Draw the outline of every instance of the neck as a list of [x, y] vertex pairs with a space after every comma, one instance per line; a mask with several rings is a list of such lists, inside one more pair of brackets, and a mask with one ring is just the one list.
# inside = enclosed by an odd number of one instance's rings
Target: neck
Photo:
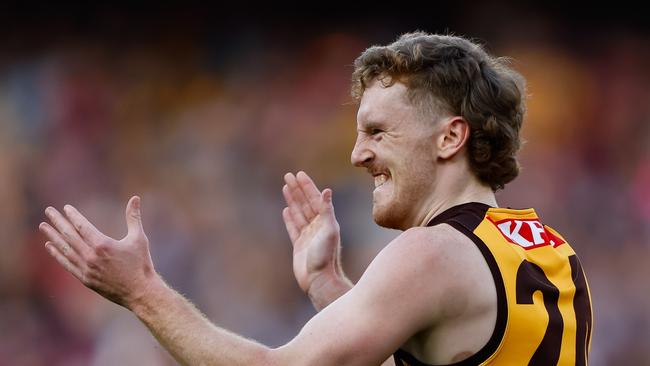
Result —
[[465, 176], [460, 179], [451, 180], [445, 184], [444, 182], [438, 183], [434, 192], [423, 208], [422, 212], [418, 216], [420, 219], [416, 221], [416, 226], [426, 226], [430, 220], [439, 214], [452, 207], [469, 202], [477, 202], [486, 204], [494, 207], [498, 207], [495, 195], [491, 188], [481, 183], [470, 173], [471, 176]]

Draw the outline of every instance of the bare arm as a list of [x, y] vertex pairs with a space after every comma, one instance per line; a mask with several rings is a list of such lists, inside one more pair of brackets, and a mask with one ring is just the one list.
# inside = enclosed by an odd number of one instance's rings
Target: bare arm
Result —
[[[341, 263], [341, 247], [339, 225], [335, 217], [331, 189], [325, 189], [321, 192], [310, 177], [302, 171], [294, 175], [288, 172], [284, 178], [286, 183], [282, 190], [287, 206], [283, 211], [283, 218], [293, 246], [293, 265], [295, 277], [301, 288], [309, 297], [316, 310], [320, 311], [352, 288], [353, 284], [344, 273]], [[394, 366], [392, 355], [381, 366]]]
[[162, 346], [180, 363], [184, 365], [280, 365], [271, 359], [271, 349], [263, 345], [230, 332], [213, 324], [189, 301], [165, 284], [161, 278], [151, 283], [150, 293], [139, 301], [130, 304], [130, 309], [148, 328]]
[[348, 291], [353, 287], [352, 283], [345, 275], [341, 265], [341, 250], [339, 225], [336, 219], [332, 202], [332, 189], [325, 189], [321, 192], [307, 174], [301, 171], [294, 175], [288, 172], [284, 178], [286, 183], [282, 190], [287, 206], [283, 211], [283, 218], [293, 246], [293, 264], [294, 274], [301, 289], [306, 292], [315, 308], [319, 311]]
[[185, 298], [167, 286], [159, 275], [155, 272], [148, 248], [148, 241], [141, 224], [140, 199], [134, 196], [127, 205], [126, 214], [128, 233], [122, 240], [115, 240], [103, 234], [73, 207], [68, 205], [64, 207], [65, 216], [52, 207], [46, 208], [46, 214], [52, 224], [42, 223], [39, 227], [49, 239], [45, 245], [50, 254], [67, 270], [84, 284], [104, 297], [131, 310], [145, 324], [160, 343], [183, 365], [274, 365], [267, 360], [271, 349], [215, 326]]
[[[439, 273], [424, 273], [417, 269], [430, 268], [416, 263], [406, 269], [397, 263], [412, 256], [406, 243], [417, 242], [408, 232], [402, 235], [375, 259], [357, 285], [327, 307], [308, 322], [297, 337], [286, 345], [276, 349], [272, 349], [229, 332], [211, 323], [190, 303], [166, 285], [154, 270], [148, 248], [148, 242], [140, 221], [139, 198], [133, 197], [127, 206], [127, 221], [129, 232], [125, 238], [118, 241], [105, 236], [71, 206], [64, 208], [65, 216], [52, 208], [47, 208], [46, 213], [53, 226], [43, 222], [40, 227], [50, 240], [45, 245], [57, 261], [88, 287], [110, 300], [129, 308], [144, 322], [159, 341], [183, 365], [321, 365], [325, 366], [358, 365], [377, 365], [384, 361], [408, 338], [433, 321], [440, 298], [445, 298], [439, 291], [447, 286], [428, 286], [420, 288], [415, 280], [423, 275], [432, 278], [442, 278]], [[406, 301], [412, 293], [420, 293], [417, 301]], [[423, 260], [426, 256], [419, 256], [416, 260]]]

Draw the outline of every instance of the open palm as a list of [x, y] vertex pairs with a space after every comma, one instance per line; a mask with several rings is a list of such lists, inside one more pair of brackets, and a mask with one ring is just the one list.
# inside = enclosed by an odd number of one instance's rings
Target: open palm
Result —
[[116, 240], [103, 234], [75, 208], [67, 204], [62, 213], [52, 207], [46, 208], [45, 213], [51, 223], [43, 222], [39, 225], [40, 230], [46, 235], [48, 240], [45, 245], [50, 254], [68, 271], [85, 285], [107, 299], [127, 308], [145, 292], [150, 282], [157, 279], [150, 254], [148, 240], [142, 226], [140, 208], [140, 197], [134, 196], [129, 201], [125, 211], [128, 233], [122, 240]]
[[283, 218], [293, 246], [293, 266], [294, 274], [299, 285], [303, 291], [308, 292], [312, 286], [320, 277], [331, 278], [342, 275], [340, 264], [340, 229], [335, 217], [332, 201], [332, 192], [329, 188], [320, 192], [308, 175], [303, 172], [299, 172], [295, 175], [288, 173], [284, 176], [286, 184], [282, 191], [288, 206], [283, 210]]

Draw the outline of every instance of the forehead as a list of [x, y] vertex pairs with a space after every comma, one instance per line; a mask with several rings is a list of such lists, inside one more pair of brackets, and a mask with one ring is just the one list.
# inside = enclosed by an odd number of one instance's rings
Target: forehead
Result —
[[390, 86], [386, 87], [379, 81], [373, 80], [364, 91], [363, 95], [361, 99], [357, 116], [357, 123], [359, 127], [372, 123], [394, 121], [414, 117], [416, 109], [408, 99], [407, 88], [402, 82], [396, 82]]

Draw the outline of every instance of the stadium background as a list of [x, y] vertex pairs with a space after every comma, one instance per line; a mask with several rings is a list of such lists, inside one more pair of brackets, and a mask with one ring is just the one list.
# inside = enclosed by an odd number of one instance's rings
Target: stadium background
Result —
[[86, 290], [47, 255], [37, 228], [46, 205], [74, 204], [108, 234], [119, 238], [125, 233], [123, 208], [132, 193], [143, 196], [144, 221], [157, 270], [219, 325], [275, 347], [289, 340], [315, 311], [292, 278], [290, 245], [281, 220], [283, 173], [306, 169], [321, 187], [331, 187], [343, 235], [345, 268], [355, 280], [371, 259], [397, 232], [375, 227], [370, 216], [371, 177], [348, 163], [355, 135], [355, 107], [348, 96], [352, 60], [369, 45], [391, 42], [402, 32], [417, 30], [460, 33], [484, 41], [493, 53], [514, 57], [514, 66], [529, 80], [529, 113], [522, 133], [527, 141], [521, 153], [522, 174], [497, 197], [501, 206], [535, 207], [543, 220], [567, 236], [581, 257], [589, 279], [595, 307], [595, 329], [591, 355], [592, 365], [650, 365], [650, 145], [650, 33], [641, 13], [629, 8], [540, 8], [502, 3], [469, 6], [463, 2], [427, 12], [349, 10], [253, 15], [246, 12], [171, 8], [126, 13], [107, 8], [1, 12], [0, 26], [0, 365], [175, 365], [132, 314]]

